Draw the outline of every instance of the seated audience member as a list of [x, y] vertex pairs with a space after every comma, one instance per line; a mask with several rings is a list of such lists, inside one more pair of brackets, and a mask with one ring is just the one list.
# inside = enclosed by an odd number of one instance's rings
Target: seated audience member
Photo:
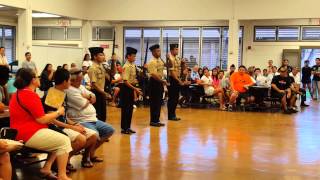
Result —
[[66, 174], [66, 168], [68, 159], [68, 155], [72, 150], [69, 138], [61, 133], [48, 129], [48, 124], [52, 123], [56, 118], [65, 113], [63, 107], [58, 108], [56, 111], [46, 114], [45, 113], [39, 96], [35, 92], [36, 88], [38, 88], [40, 84], [39, 80], [31, 69], [20, 68], [17, 73], [14, 85], [18, 90], [11, 99], [9, 107], [10, 111], [10, 127], [18, 130], [18, 133], [16, 139], [24, 141], [26, 147], [49, 152], [51, 153], [44, 166], [40, 171], [43, 176], [47, 178], [57, 178], [52, 174], [51, 169], [52, 164], [57, 158], [58, 174], [58, 178], [62, 180], [70, 180]]
[[66, 90], [67, 95], [68, 99], [67, 106], [68, 104], [67, 114], [69, 118], [85, 127], [90, 129], [94, 131], [98, 134], [99, 138], [98, 142], [93, 149], [91, 149], [89, 156], [92, 159], [87, 159], [87, 161], [100, 162], [103, 160], [95, 156], [95, 150], [112, 136], [115, 130], [112, 126], [104, 122], [97, 119], [96, 115], [96, 111], [92, 103], [94, 103], [96, 99], [95, 95], [82, 86], [81, 83], [83, 76], [80, 69], [75, 68], [70, 70], [71, 76], [71, 85], [68, 90]]
[[221, 88], [220, 85], [220, 80], [218, 76], [218, 71], [219, 73], [218, 69], [214, 68], [212, 70], [212, 76], [211, 74], [212, 78], [212, 84], [215, 89]]
[[265, 77], [269, 76], [267, 75], [269, 74], [267, 69], [263, 69], [263, 76]]
[[267, 77], [263, 76], [261, 73], [261, 72], [260, 68], [256, 68], [254, 71], [256, 84], [257, 86], [261, 86], [268, 87], [268, 82]]
[[107, 61], [109, 67], [111, 67], [112, 63], [112, 62], [116, 62], [115, 63], [120, 65], [121, 67], [121, 64], [119, 60], [119, 58], [116, 53], [113, 53], [111, 57], [112, 58]]
[[[284, 113], [287, 114], [298, 112], [292, 108], [295, 102], [295, 98], [293, 94], [292, 95], [291, 87], [292, 81], [290, 77], [288, 76], [288, 72], [286, 68], [284, 67], [282, 67], [279, 69], [280, 75], [278, 75], [273, 78], [271, 88], [272, 86], [271, 95], [271, 96], [275, 98], [279, 98], [281, 101], [281, 106]], [[288, 103], [289, 105], [289, 106], [287, 105]]]
[[74, 63], [71, 63], [71, 68], [76, 68], [78, 66]]
[[272, 73], [273, 65], [273, 60], [268, 60], [268, 65], [266, 69], [267, 69], [268, 74]]
[[217, 95], [219, 97], [220, 105], [220, 110], [226, 110], [226, 107], [224, 105], [224, 93], [223, 89], [219, 88], [215, 89], [213, 86], [213, 82], [208, 69], [204, 69], [204, 74], [201, 79], [201, 85], [203, 85], [205, 94], [206, 96], [210, 96]]
[[91, 61], [90, 54], [86, 53], [84, 56], [83, 60], [82, 67], [87, 67], [88, 70], [91, 65], [92, 67], [93, 62]]
[[289, 60], [288, 59], [284, 59], [283, 58], [281, 67], [285, 67], [287, 70], [288, 74], [291, 73], [293, 68], [289, 65]]
[[14, 85], [15, 79], [15, 74], [11, 74], [10, 76], [11, 76], [8, 81], [7, 86], [7, 91], [9, 98], [8, 100], [10, 101], [12, 96], [16, 91], [17, 90]]
[[254, 83], [256, 83], [255, 78], [254, 69], [255, 71], [255, 66], [250, 66], [247, 71], [247, 72], [251, 78]]
[[241, 65], [238, 70], [238, 72], [233, 73], [231, 77], [230, 78], [230, 85], [232, 93], [230, 97], [230, 100], [228, 110], [231, 111], [233, 110], [233, 105], [234, 107], [238, 98], [243, 99], [245, 99], [247, 103], [255, 102], [254, 101], [254, 97], [250, 96], [248, 90], [250, 86], [254, 85], [254, 82], [253, 82], [251, 77], [246, 73], [246, 67], [242, 65]]
[[192, 81], [191, 74], [189, 74], [189, 70], [187, 69], [188, 68], [184, 69], [181, 77], [181, 81], [184, 83], [181, 87], [181, 97], [178, 102], [179, 103], [181, 107], [185, 107], [185, 104], [189, 102], [190, 102], [191, 96], [191, 92], [189, 86], [190, 85]]
[[111, 104], [111, 106], [116, 106], [116, 102], [119, 94], [120, 92], [120, 83], [124, 82], [122, 80], [122, 71], [123, 71], [120, 63], [116, 63], [116, 70], [117, 68], [116, 72], [111, 81], [111, 84], [113, 87], [112, 86], [113, 90], [113, 96]]
[[67, 64], [63, 64], [62, 69], [69, 70], [69, 65]]
[[230, 71], [226, 73], [225, 77], [229, 79], [231, 76], [235, 71], [235, 65], [233, 64], [231, 65], [230, 66]]
[[90, 76], [89, 78], [88, 72], [88, 68], [85, 66], [82, 67], [83, 78], [82, 85], [84, 86], [89, 90], [91, 89]]
[[224, 71], [222, 70], [220, 70], [218, 75], [219, 81], [220, 82], [219, 87], [220, 87], [224, 90], [225, 98], [228, 102], [229, 101], [230, 95], [230, 84], [229, 79], [225, 78], [224, 73]]
[[54, 72], [52, 64], [46, 64], [46, 65], [42, 72], [40, 76], [40, 90], [45, 92], [43, 93], [46, 95], [49, 88], [53, 87], [53, 78], [55, 71]]
[[203, 70], [204, 69], [200, 68], [199, 67], [198, 72], [200, 79], [202, 78], [203, 74]]
[[[97, 136], [96, 132], [90, 129], [86, 128], [80, 124], [71, 120], [65, 115], [61, 115], [55, 120], [51, 123], [55, 126], [55, 129], [59, 129], [69, 137], [73, 150], [70, 154], [70, 158], [85, 148], [85, 153], [83, 157], [81, 165], [86, 168], [89, 168], [93, 166], [91, 162], [87, 160], [87, 157], [90, 157], [90, 151], [94, 148], [97, 141]], [[55, 90], [63, 92], [69, 88], [70, 84], [70, 72], [64, 69], [60, 69], [56, 71], [54, 79], [55, 81], [55, 86], [53, 87]], [[56, 109], [45, 104], [46, 99], [49, 96], [44, 96], [43, 99], [45, 110], [47, 112], [56, 111]], [[74, 171], [76, 170], [69, 162], [66, 168], [70, 171]], [[67, 95], [63, 103], [66, 109], [69, 107], [67, 105], [68, 101], [68, 97]]]
[[199, 70], [199, 66], [197, 65], [195, 65], [192, 70], [191, 75], [192, 84], [193, 83], [195, 83], [200, 80]]
[[0, 179], [7, 180], [11, 180], [12, 172], [12, 168], [10, 158], [10, 152], [18, 150], [20, 147], [16, 145], [14, 146], [8, 146], [8, 143], [5, 141], [0, 139]]
[[292, 91], [297, 94], [301, 95], [301, 107], [309, 107], [307, 106], [309, 105], [305, 104], [306, 98], [306, 90], [302, 88], [301, 87], [301, 78], [300, 74], [299, 69], [298, 67], [294, 67], [292, 71], [289, 75], [290, 76], [294, 79], [293, 85], [292, 87]]
[[26, 52], [25, 55], [25, 61], [23, 61], [21, 67], [24, 68], [29, 68], [33, 70], [38, 76], [38, 71], [36, 65], [34, 61], [31, 61], [31, 54], [30, 52]]
[[0, 102], [2, 102], [6, 104], [7, 104], [8, 101], [9, 103], [8, 98], [9, 98], [7, 90], [7, 86], [6, 86], [9, 79], [9, 72], [10, 72], [8, 67], [6, 66], [0, 66]]

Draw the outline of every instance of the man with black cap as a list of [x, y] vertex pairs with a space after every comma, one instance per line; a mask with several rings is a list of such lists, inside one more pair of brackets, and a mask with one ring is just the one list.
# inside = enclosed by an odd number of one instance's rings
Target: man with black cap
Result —
[[95, 94], [96, 98], [96, 102], [93, 104], [97, 112], [97, 118], [102, 121], [105, 122], [107, 117], [106, 116], [107, 111], [106, 110], [107, 106], [106, 105], [106, 99], [111, 97], [110, 96], [110, 95], [104, 91], [106, 79], [111, 77], [110, 76], [105, 69], [102, 64], [105, 60], [105, 56], [103, 51], [104, 49], [100, 47], [90, 47], [89, 50], [91, 54], [91, 58], [93, 61], [93, 65], [89, 68], [88, 73], [89, 76], [91, 81], [91, 89], [94, 94]]
[[160, 119], [161, 105], [164, 89], [163, 85], [167, 84], [164, 78], [163, 69], [164, 71], [164, 63], [161, 59], [161, 54], [160, 45], [156, 44], [152, 46], [148, 49], [152, 52], [153, 57], [149, 62], [147, 66], [150, 78], [149, 84], [150, 98], [150, 125], [153, 126], [158, 127], [166, 125], [162, 123], [160, 123]]
[[123, 67], [123, 71], [122, 78], [124, 82], [121, 88], [120, 93], [120, 102], [119, 104], [121, 108], [121, 133], [124, 134], [128, 134], [137, 133], [131, 129], [131, 123], [133, 110], [134, 100], [134, 93], [141, 94], [141, 93], [140, 89], [136, 88], [135, 86], [138, 82], [136, 78], [136, 67], [134, 63], [136, 56], [137, 50], [131, 47], [127, 47], [126, 50], [126, 57], [127, 61]]
[[179, 98], [179, 94], [180, 88], [183, 84], [184, 83], [180, 80], [181, 68], [181, 61], [179, 57], [177, 57], [179, 51], [178, 46], [178, 44], [170, 44], [170, 53], [166, 56], [169, 60], [169, 81], [170, 85], [168, 87], [168, 101], [167, 105], [168, 111], [168, 120], [177, 121], [182, 120], [176, 116], [176, 109], [178, 102]]

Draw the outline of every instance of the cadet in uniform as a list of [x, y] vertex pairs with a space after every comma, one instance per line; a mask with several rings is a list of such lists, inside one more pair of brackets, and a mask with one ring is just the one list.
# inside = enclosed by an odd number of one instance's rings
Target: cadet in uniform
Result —
[[93, 62], [92, 66], [89, 68], [88, 73], [89, 76], [91, 81], [91, 89], [94, 94], [95, 94], [96, 98], [96, 102], [93, 104], [96, 110], [98, 119], [105, 122], [107, 117], [106, 116], [107, 111], [106, 108], [106, 100], [110, 95], [104, 91], [105, 86], [106, 78], [110, 78], [110, 76], [105, 69], [102, 64], [105, 60], [105, 56], [103, 52], [104, 49], [100, 47], [92, 47], [88, 49], [90, 51]]
[[121, 133], [124, 134], [129, 134], [136, 133], [130, 128], [131, 124], [134, 101], [134, 93], [141, 94], [141, 93], [140, 89], [136, 88], [135, 86], [138, 82], [136, 78], [136, 67], [134, 63], [136, 56], [137, 50], [133, 48], [127, 46], [126, 51], [126, 56], [127, 62], [124, 64], [122, 77], [124, 82], [121, 88], [120, 93], [120, 102], [119, 104], [121, 108]]
[[149, 62], [147, 66], [150, 77], [149, 85], [150, 97], [150, 125], [153, 126], [158, 127], [163, 126], [166, 124], [160, 123], [160, 115], [162, 100], [164, 89], [163, 84], [167, 84], [163, 77], [164, 63], [161, 59], [161, 53], [160, 46], [157, 44], [152, 46], [148, 49], [152, 52], [153, 57]]
[[169, 58], [169, 77], [168, 96], [168, 101], [167, 105], [168, 111], [168, 120], [177, 121], [182, 120], [176, 116], [176, 109], [178, 102], [179, 98], [179, 94], [180, 88], [183, 84], [184, 83], [180, 80], [181, 70], [181, 61], [179, 57], [177, 57], [179, 51], [178, 46], [178, 44], [170, 44], [170, 52], [167, 58]]

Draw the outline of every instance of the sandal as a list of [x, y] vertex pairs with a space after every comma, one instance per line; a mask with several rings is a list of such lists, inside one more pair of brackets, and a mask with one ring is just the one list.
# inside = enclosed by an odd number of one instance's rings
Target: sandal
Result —
[[98, 162], [103, 162], [103, 159], [102, 159], [98, 157], [92, 157], [91, 160], [91, 162], [95, 162], [100, 163]]
[[70, 172], [74, 172], [78, 170], [72, 165], [73, 164], [68, 163], [66, 169], [67, 167], [67, 171], [68, 169]]
[[81, 166], [84, 168], [92, 168], [93, 167], [93, 163], [89, 160], [82, 160], [81, 162]]
[[57, 180], [59, 178], [55, 175], [53, 174], [55, 173], [49, 172], [40, 172], [40, 177], [43, 179], [53, 180]]

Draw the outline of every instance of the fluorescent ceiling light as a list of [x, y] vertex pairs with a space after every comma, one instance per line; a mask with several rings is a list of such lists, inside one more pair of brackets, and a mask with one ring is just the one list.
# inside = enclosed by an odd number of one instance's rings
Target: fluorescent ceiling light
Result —
[[44, 13], [32, 13], [32, 17], [39, 18], [55, 18], [60, 17], [62, 16], [52, 14]]

